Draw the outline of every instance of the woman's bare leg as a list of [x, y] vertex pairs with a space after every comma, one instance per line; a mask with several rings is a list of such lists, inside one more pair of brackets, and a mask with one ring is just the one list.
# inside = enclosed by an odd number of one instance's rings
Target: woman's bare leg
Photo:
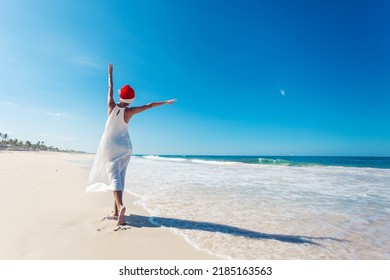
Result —
[[114, 209], [111, 213], [113, 217], [117, 218], [118, 214], [119, 213], [117, 204], [115, 196], [115, 192], [113, 192], [114, 196]]
[[126, 209], [127, 208], [123, 206], [122, 195], [123, 197], [123, 192], [121, 191], [114, 191], [114, 195], [116, 208], [118, 211], [118, 221], [117, 225], [126, 225], [125, 217], [124, 217]]

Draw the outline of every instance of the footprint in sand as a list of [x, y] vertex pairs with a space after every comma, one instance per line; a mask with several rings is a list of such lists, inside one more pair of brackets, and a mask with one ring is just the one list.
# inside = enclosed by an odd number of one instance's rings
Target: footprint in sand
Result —
[[101, 220], [101, 221], [110, 220], [116, 220], [119, 218], [116, 216], [105, 216], [107, 217], [103, 217]]
[[96, 231], [100, 232], [119, 231], [131, 229], [131, 227], [127, 224], [121, 225], [117, 225], [118, 217], [116, 216], [109, 215], [102, 218], [99, 223], [100, 224]]
[[119, 225], [121, 226], [117, 226], [112, 230], [115, 231], [126, 230], [131, 229], [131, 227], [127, 225]]

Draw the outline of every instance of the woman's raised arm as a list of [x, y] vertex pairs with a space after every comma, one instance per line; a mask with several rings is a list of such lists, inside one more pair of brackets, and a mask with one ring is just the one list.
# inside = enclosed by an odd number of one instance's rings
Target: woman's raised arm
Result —
[[114, 108], [116, 104], [114, 100], [113, 93], [113, 80], [112, 76], [113, 72], [113, 66], [112, 64], [108, 64], [108, 114], [110, 114], [113, 109]]

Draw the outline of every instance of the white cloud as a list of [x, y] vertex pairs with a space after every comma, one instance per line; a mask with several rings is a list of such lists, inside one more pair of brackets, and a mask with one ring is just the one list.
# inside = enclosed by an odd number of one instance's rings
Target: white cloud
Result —
[[23, 110], [25, 114], [26, 113], [37, 115], [45, 116], [54, 117], [58, 119], [60, 118], [73, 119], [77, 119], [77, 118], [68, 114], [63, 113], [59, 112], [54, 112], [43, 110], [45, 109], [35, 108], [30, 106], [26, 106], [26, 105], [13, 102], [5, 101], [0, 101], [0, 107], [7, 107], [16, 108], [19, 110]]
[[281, 95], [284, 96], [285, 96], [285, 90], [281, 89], [280, 92]]
[[51, 116], [59, 118], [62, 117], [66, 116], [66, 114], [62, 113], [55, 113], [46, 111], [45, 114]]
[[36, 134], [39, 135], [37, 136], [44, 138], [43, 140], [52, 141], [76, 141], [77, 139], [75, 137], [59, 135], [50, 134], [42, 132]]
[[70, 58], [71, 61], [80, 65], [95, 68], [99, 68], [99, 69], [103, 68], [103, 66], [97, 63], [93, 62], [89, 59], [84, 57], [78, 56], [80, 57], [74, 57]]
[[0, 101], [0, 105], [5, 106], [20, 107], [22, 107], [20, 104], [12, 102], [4, 101]]

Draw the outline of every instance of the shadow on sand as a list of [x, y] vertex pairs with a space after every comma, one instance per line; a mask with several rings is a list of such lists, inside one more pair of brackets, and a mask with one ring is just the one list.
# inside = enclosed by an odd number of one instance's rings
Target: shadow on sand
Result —
[[328, 237], [314, 237], [294, 235], [272, 234], [258, 232], [235, 227], [231, 226], [207, 222], [202, 222], [159, 217], [149, 216], [131, 215], [129, 216], [125, 216], [126, 223], [132, 227], [161, 227], [182, 229], [203, 231], [216, 232], [237, 236], [239, 236], [254, 239], [268, 239], [297, 244], [308, 244], [322, 246], [314, 240], [329, 240], [341, 242], [348, 242], [350, 241]]

